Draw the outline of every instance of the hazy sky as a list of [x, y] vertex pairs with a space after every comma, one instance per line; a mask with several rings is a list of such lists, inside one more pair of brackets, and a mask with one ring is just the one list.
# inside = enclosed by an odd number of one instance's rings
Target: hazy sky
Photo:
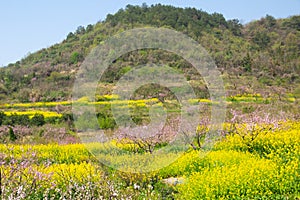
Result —
[[4, 66], [11, 62], [15, 62], [23, 57], [30, 52], [32, 53], [42, 48], [48, 47], [63, 40], [69, 32], [75, 31], [78, 26], [92, 24], [104, 19], [108, 13], [112, 14], [125, 7], [127, 4], [140, 5], [144, 2], [149, 5], [158, 3], [183, 7], [194, 7], [210, 13], [217, 12], [223, 14], [226, 19], [231, 19], [236, 18], [240, 20], [244, 23], [257, 19], [269, 14], [277, 18], [282, 18], [297, 14], [300, 14], [300, 0], [206, 0], [191, 0], [187, 1], [179, 0], [163, 0], [159, 1], [153, 0], [145, 0], [141, 1], [137, 0], [109, 0], [111, 1], [89, 0], [85, 1], [79, 0], [1, 0], [0, 5], [0, 22], [1, 27], [0, 36], [0, 66]]

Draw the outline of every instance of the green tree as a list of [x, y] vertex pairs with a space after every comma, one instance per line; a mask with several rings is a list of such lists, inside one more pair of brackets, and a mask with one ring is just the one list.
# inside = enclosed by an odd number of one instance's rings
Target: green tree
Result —
[[75, 36], [73, 32], [71, 32], [67, 35], [67, 39], [75, 38], [73, 37]]
[[252, 70], [251, 66], [252, 68], [252, 60], [248, 52], [247, 55], [243, 58], [242, 62], [242, 66], [246, 72], [251, 72]]
[[76, 34], [84, 34], [85, 32], [85, 28], [83, 26], [79, 26], [76, 30]]
[[233, 34], [237, 36], [241, 36], [242, 34], [242, 30], [243, 26], [242, 25], [239, 21], [238, 19], [233, 19], [228, 21], [227, 20], [228, 27], [232, 32]]
[[93, 25], [89, 24], [88, 26], [87, 24], [86, 31], [87, 32], [91, 32], [93, 29]]
[[259, 31], [254, 35], [253, 40], [253, 42], [259, 46], [260, 48], [261, 49], [265, 49], [269, 43], [270, 42], [270, 38], [266, 32], [264, 31]]
[[276, 20], [273, 16], [269, 15], [265, 15], [267, 16], [265, 18], [267, 27], [270, 28], [274, 27], [276, 24]]

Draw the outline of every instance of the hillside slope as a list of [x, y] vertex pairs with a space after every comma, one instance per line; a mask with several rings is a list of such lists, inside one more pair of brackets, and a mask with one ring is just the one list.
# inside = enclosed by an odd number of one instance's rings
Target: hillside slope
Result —
[[[106, 19], [96, 24], [85, 27], [79, 26], [75, 32], [70, 32], [63, 42], [40, 50], [15, 63], [0, 69], [0, 101], [18, 101], [22, 102], [37, 101], [58, 101], [70, 99], [73, 81], [77, 70], [88, 53], [102, 41], [119, 32], [138, 27], [150, 26], [155, 27], [167, 27], [184, 33], [196, 40], [211, 54], [223, 75], [228, 95], [239, 93], [260, 93], [265, 96], [276, 94], [280, 96], [289, 93], [300, 96], [300, 16], [294, 16], [284, 19], [276, 19], [270, 15], [245, 25], [240, 24], [238, 20], [226, 20], [222, 14], [215, 13], [211, 14], [192, 8], [178, 8], [171, 6], [158, 5], [149, 6], [135, 6], [129, 5], [124, 9], [120, 9], [115, 15], [108, 15]], [[103, 80], [109, 88], [124, 72], [124, 67], [133, 67], [150, 59], [155, 62], [161, 62], [181, 70], [191, 79], [197, 79], [191, 66], [184, 60], [175, 55], [157, 50], [142, 50], [123, 56], [113, 63]], [[199, 83], [199, 90], [206, 89]]]

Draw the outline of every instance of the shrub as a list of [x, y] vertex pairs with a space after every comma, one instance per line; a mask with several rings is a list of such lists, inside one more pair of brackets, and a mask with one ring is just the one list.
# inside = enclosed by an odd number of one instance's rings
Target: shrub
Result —
[[16, 125], [22, 125], [26, 126], [30, 124], [30, 120], [28, 115], [19, 115], [15, 113], [10, 114], [12, 115], [7, 115], [3, 117], [3, 119], [2, 124], [7, 125], [13, 126]]
[[45, 120], [44, 115], [40, 114], [35, 114], [31, 119], [31, 125], [36, 126], [43, 126], [45, 124]]
[[9, 137], [10, 141], [14, 142], [17, 138], [14, 132], [12, 127], [9, 127]]
[[76, 51], [72, 53], [69, 59], [69, 64], [76, 64], [81, 61], [83, 60], [83, 56], [79, 53]]
[[98, 119], [99, 125], [101, 129], [111, 129], [115, 128], [116, 124], [115, 120], [113, 119], [115, 118], [109, 117], [101, 117], [99, 118]]
[[0, 126], [1, 126], [6, 116], [4, 112], [1, 111], [0, 114]]
[[60, 123], [61, 122], [61, 118], [59, 117], [53, 116], [55, 117], [51, 117], [45, 118], [45, 123], [56, 124]]

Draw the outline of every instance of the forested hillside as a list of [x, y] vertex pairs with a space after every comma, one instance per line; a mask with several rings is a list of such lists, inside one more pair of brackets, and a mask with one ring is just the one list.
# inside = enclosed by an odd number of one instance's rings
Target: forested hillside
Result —
[[[0, 69], [0, 101], [4, 102], [8, 100], [21, 102], [50, 101], [60, 101], [70, 99], [73, 81], [78, 68], [90, 51], [104, 40], [119, 32], [138, 27], [164, 27], [176, 30], [188, 35], [197, 41], [211, 54], [223, 76], [228, 95], [235, 95], [239, 93], [259, 93], [266, 97], [274, 95], [281, 97], [287, 94], [299, 97], [300, 91], [300, 16], [294, 16], [284, 19], [277, 19], [268, 15], [256, 21], [243, 25], [237, 20], [226, 20], [222, 14], [215, 13], [209, 14], [204, 11], [191, 8], [179, 8], [157, 4], [150, 6], [144, 5], [136, 6], [129, 5], [124, 9], [120, 9], [115, 15], [108, 15], [104, 21], [100, 21], [94, 25], [88, 25], [87, 27], [79, 26], [76, 31], [69, 33], [64, 41], [29, 55], [17, 62]], [[103, 80], [109, 88], [127, 70], [137, 65], [149, 61], [162, 63], [181, 70], [186, 74], [188, 80], [196, 79], [192, 67], [183, 59], [175, 55], [157, 50], [141, 50], [123, 56], [113, 63]], [[199, 90], [205, 90], [204, 85], [196, 84]]]

